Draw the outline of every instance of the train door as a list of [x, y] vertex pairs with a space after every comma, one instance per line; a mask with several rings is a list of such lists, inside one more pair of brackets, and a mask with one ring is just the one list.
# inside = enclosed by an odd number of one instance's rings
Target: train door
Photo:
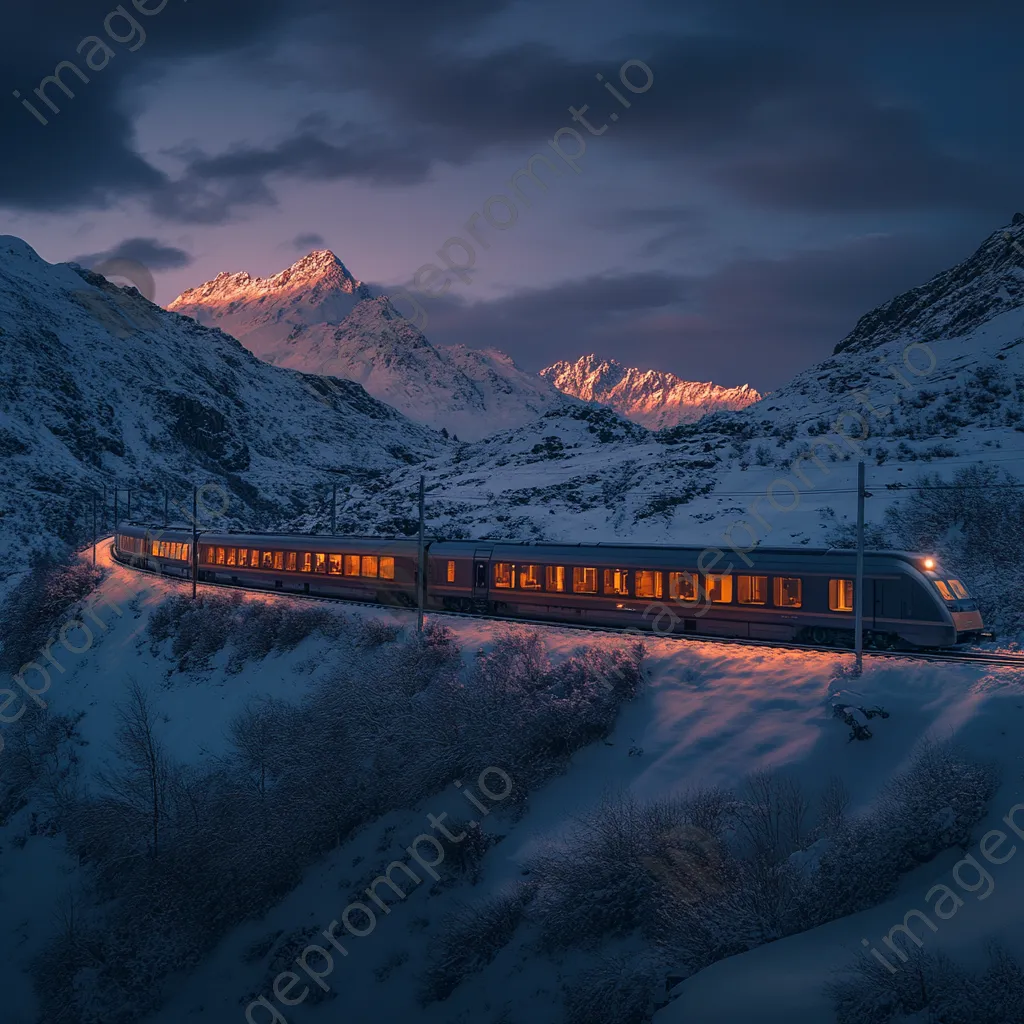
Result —
[[487, 603], [489, 593], [490, 563], [492, 548], [479, 548], [474, 551], [473, 570], [473, 602], [478, 605]]
[[898, 620], [904, 617], [902, 580], [898, 579], [873, 580], [874, 596], [873, 613], [871, 621], [872, 628], [892, 630], [891, 622], [883, 625], [882, 620]]

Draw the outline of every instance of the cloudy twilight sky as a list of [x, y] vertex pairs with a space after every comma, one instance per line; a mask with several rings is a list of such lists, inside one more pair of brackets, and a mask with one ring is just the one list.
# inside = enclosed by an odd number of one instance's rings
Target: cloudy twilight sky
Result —
[[[34, 0], [7, 12], [0, 106], [0, 232], [23, 237], [51, 262], [117, 252], [149, 265], [162, 303], [224, 270], [268, 276], [313, 248], [332, 248], [358, 278], [383, 291], [407, 283], [454, 235], [473, 241], [466, 224], [476, 214], [475, 269], [437, 298], [423, 298], [431, 341], [503, 348], [528, 369], [588, 352], [697, 379], [769, 389], [828, 353], [864, 311], [961, 258], [1024, 205], [1022, 7], [1002, 0], [579, 0], [446, 0], [286, 0], [102, 0]], [[514, 196], [508, 179], [536, 153], [546, 153], [561, 174], [536, 165], [551, 187], [545, 192], [525, 180], [514, 223], [500, 231], [482, 217], [491, 196]], [[578, 174], [555, 156], [548, 142], [570, 126], [586, 140]], [[60, 78], [75, 95], [47, 86], [55, 112], [33, 93], [60, 61], [75, 61], [87, 84], [66, 67]], [[499, 201], [488, 208], [496, 223], [512, 216]], [[593, 134], [569, 112], [584, 107]], [[571, 155], [577, 142], [564, 132], [559, 143]]]

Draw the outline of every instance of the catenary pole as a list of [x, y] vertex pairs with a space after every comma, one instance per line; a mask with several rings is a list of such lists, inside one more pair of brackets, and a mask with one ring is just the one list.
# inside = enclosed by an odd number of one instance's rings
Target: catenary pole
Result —
[[197, 596], [198, 562], [198, 487], [194, 485], [193, 490], [192, 537], [192, 599], [195, 600]]
[[418, 632], [422, 632], [423, 628], [425, 593], [425, 546], [424, 541], [425, 477], [421, 474], [419, 482], [419, 515], [418, 548], [417, 597], [418, 614], [417, 625]]
[[855, 602], [855, 645], [856, 667], [858, 674], [863, 670], [863, 619], [864, 597], [864, 569], [865, 539], [864, 535], [865, 519], [865, 465], [862, 460], [858, 465], [856, 563], [856, 577], [854, 598]]

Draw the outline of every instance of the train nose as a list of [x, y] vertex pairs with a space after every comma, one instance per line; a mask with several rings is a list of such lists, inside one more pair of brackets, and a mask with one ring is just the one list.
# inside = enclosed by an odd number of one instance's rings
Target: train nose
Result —
[[980, 611], [972, 611], [968, 612], [953, 612], [952, 616], [957, 634], [957, 642], [978, 641], [981, 637], [984, 629], [982, 617]]
[[983, 621], [980, 611], [971, 611], [969, 612], [956, 612], [952, 613], [952, 619], [958, 633], [979, 631], [983, 629]]

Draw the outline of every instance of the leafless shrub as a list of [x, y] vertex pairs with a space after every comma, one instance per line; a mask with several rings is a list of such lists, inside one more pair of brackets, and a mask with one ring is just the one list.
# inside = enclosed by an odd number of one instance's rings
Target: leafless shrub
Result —
[[378, 618], [370, 618], [362, 621], [359, 627], [356, 641], [357, 645], [366, 648], [374, 648], [394, 642], [402, 633], [402, 627], [395, 623]]
[[70, 552], [53, 552], [48, 550], [32, 552], [28, 558], [28, 570], [0, 607], [0, 671], [14, 674], [25, 664], [37, 659], [67, 613], [97, 587], [103, 578], [103, 572]]
[[953, 744], [925, 742], [919, 747], [909, 767], [889, 782], [876, 806], [863, 814], [843, 821], [825, 841], [826, 846], [794, 912], [801, 927], [809, 927], [871, 907], [892, 895], [901, 875], [949, 848], [969, 845], [972, 826], [980, 819], [999, 782], [995, 765], [975, 760]]
[[656, 1006], [656, 999], [664, 983], [664, 968], [657, 960], [649, 956], [626, 956], [604, 957], [563, 987], [565, 1024], [646, 1024], [653, 1016]]
[[820, 795], [819, 800], [818, 831], [827, 836], [835, 833], [844, 825], [850, 801], [850, 796], [840, 777], [832, 776]]
[[530, 865], [538, 886], [535, 909], [542, 946], [551, 949], [595, 943], [608, 936], [623, 936], [653, 922], [657, 906], [670, 895], [682, 902], [696, 902], [723, 884], [724, 854], [719, 837], [696, 825], [695, 820], [708, 820], [708, 805], [714, 805], [715, 798], [670, 799], [642, 805], [629, 793], [609, 796], [597, 808], [577, 819], [570, 833]]
[[774, 863], [801, 847], [804, 836], [803, 825], [807, 810], [807, 802], [796, 781], [780, 777], [768, 768], [748, 775], [736, 814], [738, 829], [758, 859]]
[[521, 882], [477, 904], [461, 907], [445, 922], [429, 963], [422, 977], [420, 998], [423, 1005], [446, 999], [465, 978], [487, 966], [513, 937], [523, 917], [524, 911], [532, 896], [532, 886]]
[[966, 970], [943, 954], [934, 955], [917, 950], [911, 951], [908, 962], [900, 965], [895, 974], [868, 956], [860, 957], [851, 968], [828, 984], [826, 990], [833, 1000], [838, 1024], [887, 1024], [919, 1014], [927, 1014], [922, 1019], [950, 1024], [1022, 1024], [1024, 1017], [1024, 969], [1016, 959], [997, 945], [989, 949], [989, 965], [981, 974]]

